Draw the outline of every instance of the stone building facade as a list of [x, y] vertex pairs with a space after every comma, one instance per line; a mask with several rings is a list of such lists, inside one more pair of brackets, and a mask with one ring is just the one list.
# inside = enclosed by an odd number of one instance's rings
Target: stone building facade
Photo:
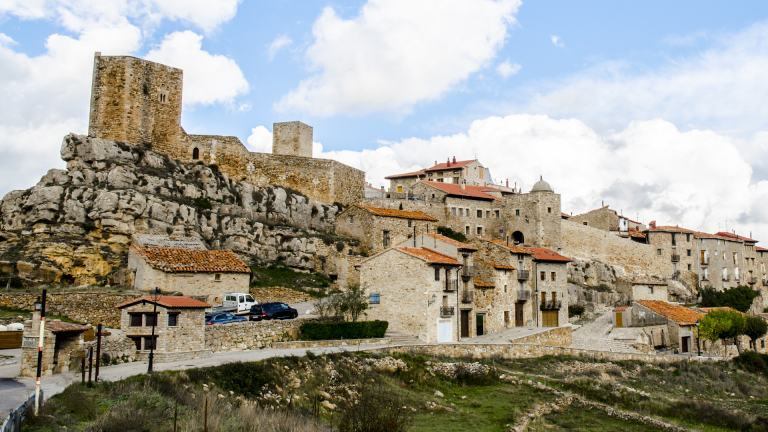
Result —
[[528, 248], [533, 254], [533, 265], [534, 297], [538, 305], [535, 309], [537, 327], [558, 327], [568, 324], [568, 303], [569, 299], [567, 285], [567, 264], [572, 261], [568, 258], [546, 248]]
[[[154, 343], [154, 361], [158, 363], [192, 359], [205, 357], [212, 352], [206, 345], [205, 320], [205, 309], [212, 306], [202, 301], [180, 296], [161, 296], [155, 301], [149, 296], [144, 296], [115, 305], [121, 312], [121, 329], [127, 337], [135, 343], [138, 359], [143, 360], [147, 359], [150, 349]], [[153, 343], [152, 334], [152, 325], [155, 319], [155, 338]], [[153, 313], [156, 304], [157, 315]]]
[[695, 327], [697, 322], [704, 314], [682, 306], [672, 305], [664, 301], [652, 300], [639, 300], [634, 303], [631, 309], [632, 327], [642, 327], [650, 339], [652, 347], [668, 347], [677, 348], [679, 353], [693, 353], [698, 342]]
[[192, 296], [205, 296], [211, 303], [219, 303], [226, 292], [247, 292], [250, 278], [250, 268], [231, 251], [225, 250], [194, 250], [170, 248], [158, 248], [138, 246], [131, 246], [129, 250], [128, 267], [131, 273], [133, 287], [138, 290], [150, 290], [159, 289], [164, 292], [178, 292]]
[[[44, 377], [57, 373], [68, 372], [72, 365], [71, 353], [83, 347], [84, 339], [84, 332], [91, 329], [91, 326], [68, 323], [57, 320], [51, 320], [45, 322], [43, 351], [41, 372]], [[33, 312], [32, 320], [26, 321], [24, 325], [20, 375], [24, 377], [36, 377], [38, 361], [38, 340], [40, 333], [40, 312]]]
[[183, 162], [200, 161], [208, 165], [214, 165], [231, 179], [248, 182], [256, 186], [275, 185], [296, 190], [312, 199], [328, 204], [338, 202], [347, 205], [362, 200], [365, 176], [364, 172], [332, 160], [312, 158], [313, 131], [311, 127], [300, 122], [275, 123], [273, 129], [273, 153], [251, 153], [237, 137], [210, 135], [188, 135], [181, 126], [183, 70], [128, 56], [103, 56], [95, 53], [89, 127], [89, 136], [114, 140], [141, 146]]
[[481, 259], [474, 259], [474, 283], [475, 293], [474, 300], [477, 313], [484, 313], [486, 317], [485, 324], [488, 333], [514, 327], [524, 326], [533, 319], [531, 308], [524, 307], [526, 301], [530, 302], [530, 294], [518, 289], [518, 282], [515, 267]]
[[362, 247], [369, 253], [377, 253], [385, 249], [401, 243], [408, 238], [413, 238], [414, 234], [428, 231], [431, 223], [433, 232], [439, 220], [422, 212], [390, 209], [386, 208], [367, 206], [355, 204], [349, 207], [338, 215], [336, 225], [336, 233], [362, 240]]
[[483, 187], [493, 183], [489, 170], [482, 165], [478, 160], [473, 160], [457, 161], [454, 156], [452, 161], [450, 157], [446, 163], [439, 163], [435, 161], [435, 166], [414, 172], [392, 175], [384, 177], [390, 181], [390, 193], [394, 194], [397, 198], [402, 198], [407, 195], [408, 191], [416, 182], [421, 181], [435, 182], [460, 185], [461, 184]]
[[629, 231], [638, 233], [646, 229], [646, 226], [640, 222], [634, 221], [620, 214], [615, 210], [611, 209], [606, 205], [596, 209], [579, 215], [567, 217], [570, 221], [613, 233], [622, 236], [629, 237]]
[[626, 294], [631, 301], [644, 300], [648, 300], [669, 301], [668, 294], [668, 283], [663, 280], [646, 276], [629, 276], [625, 277], [618, 277], [615, 284], [615, 290], [620, 293]]

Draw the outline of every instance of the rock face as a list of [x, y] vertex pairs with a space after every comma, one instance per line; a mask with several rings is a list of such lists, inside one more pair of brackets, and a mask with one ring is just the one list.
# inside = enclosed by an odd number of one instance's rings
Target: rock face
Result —
[[52, 169], [32, 189], [9, 192], [0, 203], [0, 270], [30, 282], [92, 284], [125, 284], [128, 280], [126, 262], [132, 234], [138, 232], [199, 237], [211, 249], [231, 249], [248, 262], [263, 263], [280, 260], [293, 267], [314, 269], [320, 231], [332, 232], [336, 215], [342, 210], [340, 205], [325, 205], [290, 190], [269, 186], [259, 189], [248, 183], [232, 181], [213, 165], [179, 163], [163, 155], [114, 141], [71, 134], [64, 138], [60, 155], [67, 163], [67, 170]]
[[593, 286], [606, 285], [612, 288], [614, 287], [617, 277], [625, 276], [626, 272], [622, 267], [610, 265], [598, 261], [573, 258], [572, 262], [568, 264], [568, 279], [574, 283], [584, 286]]

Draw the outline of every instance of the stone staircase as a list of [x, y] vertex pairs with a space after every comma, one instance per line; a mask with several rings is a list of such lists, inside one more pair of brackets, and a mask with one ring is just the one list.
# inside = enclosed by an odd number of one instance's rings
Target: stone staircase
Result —
[[392, 340], [391, 345], [411, 345], [424, 343], [415, 337], [404, 333], [387, 331], [385, 334], [385, 338], [391, 338]]

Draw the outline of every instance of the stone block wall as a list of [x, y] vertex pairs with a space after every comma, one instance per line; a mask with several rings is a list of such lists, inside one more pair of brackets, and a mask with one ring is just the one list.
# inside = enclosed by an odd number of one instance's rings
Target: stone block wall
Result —
[[579, 224], [591, 227], [605, 231], [618, 231], [618, 217], [614, 211], [610, 210], [608, 206], [604, 206], [604, 207], [571, 217], [569, 221]]
[[[543, 321], [541, 308], [542, 298], [547, 302], [551, 302], [554, 293], [555, 301], [560, 301], [561, 307], [557, 309], [558, 321], [558, 325], [562, 326], [568, 323], [568, 304], [570, 299], [568, 294], [567, 283], [567, 264], [563, 263], [535, 262], [535, 270], [531, 275], [535, 280], [535, 290], [539, 292], [538, 298], [533, 298], [533, 306], [538, 309], [536, 315], [538, 322], [538, 326], [543, 326]], [[542, 271], [544, 277], [542, 281]]]
[[313, 142], [313, 128], [310, 126], [298, 121], [289, 122], [273, 123], [273, 154], [278, 154], [298, 156], [312, 158]]
[[572, 327], [568, 326], [554, 328], [538, 333], [532, 335], [510, 340], [511, 343], [520, 344], [530, 344], [551, 346], [564, 347], [569, 347], [572, 343]]
[[[432, 226], [432, 232], [435, 231], [437, 221], [414, 220], [394, 217], [386, 217], [374, 215], [364, 209], [354, 206], [339, 214], [336, 224], [336, 233], [362, 240], [362, 247], [366, 254], [372, 255], [382, 251], [388, 247], [396, 246], [408, 239], [413, 237], [414, 233], [419, 234], [427, 231], [427, 225]], [[384, 231], [388, 231], [389, 241], [388, 245], [384, 247]]]
[[272, 347], [275, 342], [293, 341], [297, 339], [300, 326], [306, 322], [313, 322], [317, 319], [307, 318], [288, 320], [275, 320], [255, 322], [246, 322], [218, 325], [205, 326], [204, 338], [205, 342], [205, 348], [215, 352], [252, 350]]
[[[114, 306], [124, 301], [138, 297], [134, 294], [75, 293], [66, 293], [64, 294], [48, 294], [46, 307], [47, 313], [66, 317], [78, 322], [96, 324], [100, 323], [110, 328], [120, 328], [120, 312]], [[32, 311], [35, 302], [38, 298], [38, 294], [20, 293], [5, 293], [0, 295], [0, 306]]]
[[[157, 306], [157, 323], [154, 329], [154, 333], [157, 339], [156, 351], [163, 352], [176, 352], [197, 351], [205, 349], [204, 343], [205, 313], [204, 308], [168, 308]], [[146, 337], [152, 335], [152, 325], [146, 325], [146, 315], [142, 317], [144, 325], [135, 327], [131, 325], [131, 313], [152, 314], [155, 305], [147, 302], [124, 307], [121, 312], [121, 329], [128, 338], [135, 337]], [[178, 314], [176, 326], [169, 326], [169, 316], [172, 312]]]

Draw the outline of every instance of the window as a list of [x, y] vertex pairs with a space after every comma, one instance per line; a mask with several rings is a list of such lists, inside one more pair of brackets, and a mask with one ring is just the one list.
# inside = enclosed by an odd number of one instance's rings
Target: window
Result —
[[435, 268], [435, 281], [439, 281], [440, 279], [440, 268]]
[[469, 217], [470, 215], [470, 209], [468, 208], [466, 208], [465, 211], [466, 216]]
[[541, 271], [540, 274], [540, 279], [541, 281], [545, 281], [546, 279], [546, 275], [544, 271]]
[[692, 251], [691, 249], [687, 249], [687, 256], [690, 256], [688, 257], [692, 256]]
[[477, 210], [477, 216], [478, 218], [482, 218], [483, 214], [482, 210]]
[[168, 316], [168, 325], [169, 327], [178, 326], [179, 318], [179, 313], [169, 313]]
[[199, 158], [199, 150], [198, 148], [194, 148], [192, 154], [192, 159], [194, 160], [198, 160]]
[[551, 272], [550, 277], [551, 277], [551, 281], [556, 281], [556, 272]]
[[384, 230], [383, 233], [383, 247], [389, 247], [390, 245], [390, 231], [386, 230]]
[[545, 303], [546, 301], [546, 294], [545, 292], [541, 292], [541, 303]]
[[354, 221], [354, 217], [353, 215], [349, 215], [349, 223], [353, 223]]
[[520, 216], [520, 210], [518, 209], [515, 210], [515, 215], [518, 216]]
[[431, 196], [433, 200], [435, 198], [435, 194], [433, 194]]
[[145, 313], [145, 326], [150, 327], [156, 325], [156, 315], [151, 313], [147, 313], [146, 315]]
[[141, 350], [142, 343], [142, 338], [140, 337], [131, 337], [131, 339], [134, 343], [136, 348], [136, 350]]
[[691, 241], [691, 234], [686, 234], [686, 241], [689, 242]]
[[586, 221], [584, 221], [583, 224], [584, 226], [588, 226], [588, 222]]
[[130, 318], [130, 326], [133, 327], [141, 327], [143, 324], [142, 314], [129, 314]]
[[397, 192], [401, 192], [403, 191], [402, 186], [397, 186]]
[[491, 213], [490, 211], [486, 211], [486, 218], [490, 218], [491, 217]]
[[648, 292], [649, 294], [653, 294], [653, 287], [651, 286], [648, 287]]
[[662, 249], [657, 249], [657, 255], [660, 256], [662, 255]]
[[457, 214], [456, 209], [457, 208], [453, 207], [452, 206], [451, 211], [452, 216], [456, 216]]
[[707, 280], [708, 278], [708, 270], [709, 269], [706, 268], [702, 269], [702, 278], [703, 280]]
[[217, 281], [221, 281], [221, 275], [220, 273], [216, 273], [215, 275], [214, 273], [214, 280]]
[[671, 240], [672, 246], [676, 246], [676, 234], [672, 233], [671, 236]]
[[144, 345], [143, 349], [145, 350], [156, 349], [157, 341], [157, 336], [153, 337], [149, 336], [147, 336], [143, 338]]
[[556, 301], [556, 294], [557, 293], [553, 292], [551, 294], [551, 301], [554, 302]]
[[737, 264], [738, 253], [737, 255], [737, 253], [733, 253], [733, 263], [734, 265]]
[[498, 218], [500, 217], [500, 212], [499, 210], [495, 210], [495, 217]]
[[687, 265], [687, 270], [690, 271], [692, 270], [692, 265], [690, 264]]
[[507, 285], [504, 285], [504, 293], [507, 293], [508, 292], [507, 287]]
[[379, 304], [380, 302], [380, 294], [378, 293], [372, 293], [370, 296], [370, 303], [373, 304]]
[[552, 208], [550, 207], [547, 208], [548, 212], [548, 213], [552, 213]]
[[463, 216], [463, 208], [459, 208], [458, 210], [459, 212], [459, 216]]
[[471, 227], [467, 226], [466, 225], [465, 230], [466, 235], [469, 235], [470, 233], [470, 228]]
[[409, 228], [412, 227], [413, 222], [411, 221], [413, 220], [408, 220], [408, 226]]
[[477, 235], [481, 235], [483, 234], [482, 232], [483, 228], [481, 227], [477, 227]]

